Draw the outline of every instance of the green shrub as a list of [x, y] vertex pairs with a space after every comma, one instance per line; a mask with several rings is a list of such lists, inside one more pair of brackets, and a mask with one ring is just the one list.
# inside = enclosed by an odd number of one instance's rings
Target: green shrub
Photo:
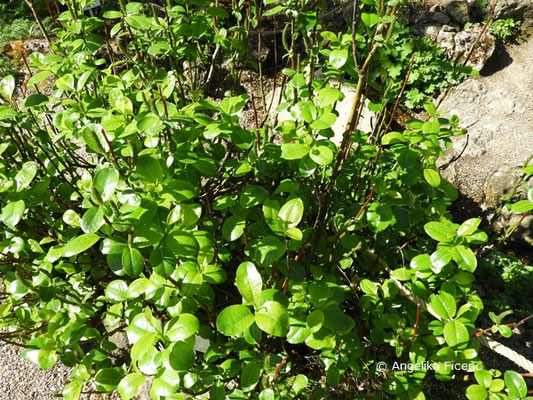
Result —
[[[484, 306], [472, 286], [478, 259], [471, 249], [487, 240], [476, 218], [455, 225], [447, 208], [457, 198], [457, 191], [440, 176], [436, 163], [453, 136], [462, 134], [456, 116], [445, 120], [430, 102], [425, 105], [430, 120], [412, 120], [402, 132], [390, 129], [396, 106], [387, 97], [376, 111], [379, 123], [373, 133], [355, 130], [358, 106], [364, 88], [375, 83], [375, 51], [390, 40], [398, 10], [396, 2], [362, 3], [353, 58], [351, 33], [336, 35], [321, 28], [314, 2], [258, 3], [248, 9], [237, 4], [230, 12], [204, 0], [176, 2], [160, 9], [133, 2], [105, 12], [104, 19], [80, 16], [73, 4], [59, 18], [63, 26], [52, 55], [33, 54], [30, 88], [54, 77], [51, 95], [36, 92], [17, 105], [12, 98], [15, 82], [9, 75], [0, 82], [0, 94], [10, 105], [0, 106], [0, 179], [2, 238], [0, 245], [0, 269], [5, 287], [0, 308], [1, 324], [12, 332], [1, 336], [3, 341], [23, 340], [25, 357], [47, 370], [60, 361], [72, 368], [72, 380], [63, 390], [64, 399], [77, 399], [88, 381], [100, 392], [118, 391], [124, 400], [134, 397], [148, 378], [152, 399], [180, 399], [186, 394], [209, 399], [376, 398], [424, 399], [424, 382], [433, 377], [448, 381], [455, 373], [450, 362], [467, 363], [476, 369], [477, 384], [468, 388], [467, 397], [476, 400], [492, 396], [515, 399], [525, 395], [525, 380], [510, 370], [502, 381], [496, 371], [486, 371], [479, 357], [475, 323]], [[251, 130], [243, 127], [238, 116], [247, 108], [257, 111], [258, 104], [247, 96], [230, 90], [220, 99], [209, 98], [210, 76], [227, 75], [235, 82], [248, 62], [246, 51], [251, 25], [260, 29], [266, 17], [285, 14], [286, 78], [284, 108], [290, 108], [294, 121], [255, 123]], [[336, 115], [335, 106], [344, 94], [330, 83], [336, 76], [356, 86], [357, 93], [348, 129], [339, 148], [330, 140]], [[397, 362], [435, 364], [437, 371], [383, 372], [383, 364]], [[418, 308], [405, 293], [429, 303], [431, 314]], [[327, 79], [311, 79], [308, 71], [322, 65]], [[128, 345], [118, 352], [113, 337], [125, 333]], [[121, 54], [103, 53], [113, 36]], [[225, 57], [229, 70], [218, 70], [217, 50]], [[307, 58], [295, 49], [304, 34]], [[322, 38], [329, 39], [329, 48], [321, 47]]]

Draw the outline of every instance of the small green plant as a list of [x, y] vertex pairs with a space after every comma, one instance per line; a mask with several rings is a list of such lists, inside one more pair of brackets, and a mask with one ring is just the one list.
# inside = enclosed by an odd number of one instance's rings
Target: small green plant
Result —
[[468, 74], [476, 74], [472, 69], [455, 66], [452, 61], [448, 60], [440, 48], [425, 38], [415, 35], [410, 28], [406, 27], [400, 22], [398, 28], [391, 34], [391, 41], [379, 50], [376, 57], [382, 67], [374, 71], [376, 80], [381, 82], [380, 91], [383, 97], [395, 97], [403, 84], [403, 78], [407, 75], [410, 68], [410, 58], [414, 55], [411, 73], [407, 82], [405, 103], [407, 107], [420, 107], [431, 98], [438, 94], [453, 82], [458, 82]]
[[511, 18], [506, 19], [497, 19], [490, 22], [489, 27], [490, 32], [500, 41], [504, 43], [508, 43], [516, 40], [519, 36], [521, 23]]
[[510, 308], [514, 311], [516, 318], [523, 318], [533, 313], [533, 302], [531, 298], [527, 293], [523, 291], [523, 287], [529, 285], [533, 285], [533, 266], [530, 265], [514, 257], [498, 252], [493, 252], [484, 256], [477, 274], [481, 282], [487, 282], [484, 296], [487, 309], [497, 314], [504, 312]]
[[489, 317], [494, 324], [491, 328], [492, 333], [498, 333], [507, 338], [511, 337], [512, 333], [511, 328], [507, 325], [502, 323], [505, 317], [512, 314], [513, 312], [512, 310], [508, 310], [496, 315], [495, 313], [491, 312], [488, 313]]

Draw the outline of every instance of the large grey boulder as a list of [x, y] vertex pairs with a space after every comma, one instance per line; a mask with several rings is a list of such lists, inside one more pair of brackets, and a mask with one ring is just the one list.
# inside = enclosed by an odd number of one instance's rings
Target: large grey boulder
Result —
[[[460, 192], [489, 213], [498, 207], [500, 200], [512, 193], [524, 163], [533, 153], [533, 58], [533, 38], [527, 42], [507, 49], [511, 64], [488, 76], [469, 79], [452, 89], [440, 108], [448, 114], [459, 116], [462, 126], [468, 129], [468, 137], [456, 138], [447, 153], [448, 159], [459, 157], [442, 174], [460, 190]], [[515, 240], [533, 245], [533, 222], [526, 218], [521, 228], [516, 231]], [[517, 221], [517, 216], [505, 213], [497, 223], [501, 226], [510, 226]], [[517, 190], [514, 200], [518, 200], [525, 195], [527, 187]]]
[[428, 23], [415, 28], [419, 33], [432, 41], [443, 50], [444, 54], [451, 60], [459, 59], [460, 64], [466, 60], [475, 43], [476, 45], [467, 65], [472, 67], [478, 70], [482, 69], [493, 54], [496, 48], [496, 39], [487, 29], [476, 43], [476, 41], [481, 32], [482, 28], [479, 24], [472, 26], [467, 29], [460, 31], [454, 25], [442, 25], [435, 23]]
[[437, 3], [445, 12], [451, 18], [456, 22], [461, 25], [463, 25], [470, 21], [471, 2], [464, 0], [442, 0]]

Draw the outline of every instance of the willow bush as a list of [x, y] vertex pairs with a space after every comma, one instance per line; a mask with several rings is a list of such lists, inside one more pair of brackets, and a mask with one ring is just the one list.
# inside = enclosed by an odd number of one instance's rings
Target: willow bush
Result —
[[[394, 117], [402, 96], [402, 81], [391, 81], [373, 56], [395, 48], [390, 40], [401, 19], [402, 4], [395, 0], [355, 2], [355, 20], [345, 33], [325, 31], [320, 18], [330, 3], [303, 0], [214, 3], [206, 0], [120, 3], [117, 9], [105, 9], [102, 17], [87, 17], [81, 11], [88, 1], [66, 1], [50, 54], [32, 53], [30, 86], [34, 92], [20, 102], [14, 98], [15, 80], [10, 75], [1, 79], [0, 92], [6, 103], [0, 107], [0, 193], [1, 215], [0, 270], [5, 290], [0, 294], [1, 340], [25, 346], [23, 356], [47, 370], [59, 361], [72, 368], [71, 381], [63, 390], [64, 399], [78, 399], [81, 392], [119, 392], [122, 399], [131, 399], [146, 385], [152, 399], [182, 399], [186, 395], [214, 399], [423, 399], [427, 380], [448, 380], [459, 373], [456, 364], [467, 363], [478, 381], [467, 389], [469, 399], [519, 399], [526, 394], [525, 380], [517, 373], [486, 370], [480, 356], [476, 321], [484, 307], [473, 286], [477, 262], [474, 250], [488, 239], [476, 218], [454, 224], [447, 207], [457, 198], [457, 191], [440, 176], [436, 163], [453, 136], [462, 135], [457, 118], [444, 119], [431, 103], [425, 104], [429, 120], [411, 120], [405, 129], [394, 128]], [[256, 117], [261, 102], [238, 90], [243, 70], [256, 66], [263, 87], [262, 66], [250, 56], [249, 39], [273, 26], [281, 37], [277, 63], [283, 67], [284, 99], [278, 109], [288, 109], [293, 119], [281, 122]], [[340, 146], [333, 144], [331, 127], [338, 117], [335, 105], [344, 97], [334, 78], [357, 87], [352, 114]], [[372, 133], [356, 129], [361, 106], [370, 88], [380, 88], [380, 97], [371, 103], [377, 119]], [[426, 302], [438, 319], [421, 309], [399, 290], [399, 285]], [[249, 130], [239, 120], [243, 109], [256, 111], [255, 125]], [[408, 372], [391, 370], [394, 362], [433, 366]], [[122, 334], [128, 339], [118, 348], [115, 338]], [[226, 81], [230, 90], [211, 90]], [[320, 66], [326, 77], [314, 77]]]

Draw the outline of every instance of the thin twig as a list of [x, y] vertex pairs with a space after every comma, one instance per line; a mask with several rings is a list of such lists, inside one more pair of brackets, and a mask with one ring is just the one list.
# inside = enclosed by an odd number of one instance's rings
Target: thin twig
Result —
[[284, 357], [276, 366], [275, 372], [273, 377], [273, 381], [275, 381], [279, 376], [281, 368], [287, 363], [288, 359], [288, 357]]

